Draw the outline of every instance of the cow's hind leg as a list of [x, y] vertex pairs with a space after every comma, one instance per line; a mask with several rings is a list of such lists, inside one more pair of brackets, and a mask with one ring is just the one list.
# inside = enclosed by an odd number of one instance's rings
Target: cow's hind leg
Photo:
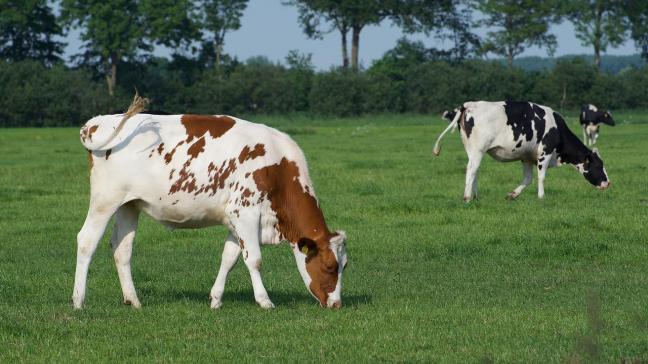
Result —
[[108, 203], [91, 203], [87, 216], [82, 228], [77, 236], [77, 258], [74, 287], [72, 299], [74, 308], [78, 309], [82, 308], [85, 297], [88, 270], [92, 257], [110, 219], [119, 206], [118, 205], [112, 206]]
[[466, 178], [464, 196], [464, 200], [467, 202], [472, 199], [472, 193], [474, 189], [475, 191], [477, 186], [476, 182], [477, 178], [477, 173], [483, 156], [483, 152], [468, 153], [469, 160], [467, 165], [466, 174]]
[[518, 197], [527, 186], [531, 183], [533, 174], [533, 164], [529, 162], [524, 161], [522, 162], [523, 168], [523, 179], [522, 183], [518, 186], [511, 192], [507, 196], [508, 199], [514, 199]]
[[111, 243], [114, 259], [120, 282], [123, 294], [124, 304], [131, 305], [135, 308], [140, 308], [141, 305], [138, 299], [132, 278], [130, 260], [131, 262], [132, 249], [138, 222], [139, 211], [131, 204], [125, 204], [120, 207], [116, 213], [115, 218], [115, 222], [111, 239]]
[[260, 271], [262, 263], [260, 244], [261, 231], [260, 226], [260, 212], [250, 209], [249, 211], [241, 212], [239, 217], [232, 224], [234, 227], [241, 248], [243, 259], [249, 271], [253, 287], [256, 302], [263, 308], [269, 309], [274, 307], [262, 282]]
[[226, 239], [221, 261], [219, 272], [210, 293], [211, 301], [211, 308], [216, 309], [221, 307], [222, 303], [222, 298], [228, 273], [229, 273], [237, 261], [241, 251], [241, 249], [234, 235], [231, 232]]

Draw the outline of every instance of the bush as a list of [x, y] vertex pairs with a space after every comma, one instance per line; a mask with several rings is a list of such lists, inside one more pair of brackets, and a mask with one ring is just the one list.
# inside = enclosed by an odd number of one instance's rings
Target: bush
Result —
[[61, 64], [48, 68], [34, 61], [0, 62], [0, 127], [21, 126], [78, 126], [96, 114], [123, 112], [130, 102], [135, 88], [152, 100], [152, 108], [173, 113], [242, 114], [282, 114], [294, 112], [306, 112], [343, 117], [369, 113], [390, 112], [439, 113], [469, 100], [529, 100], [548, 105], [558, 110], [579, 108], [581, 104], [592, 103], [604, 109], [648, 108], [648, 69], [627, 69], [615, 75], [599, 72], [584, 60], [577, 57], [560, 60], [551, 71], [527, 72], [517, 68], [508, 68], [500, 62], [476, 60], [454, 63], [436, 60], [426, 53], [422, 45], [403, 43], [377, 61], [365, 72], [357, 73], [340, 69], [314, 72], [309, 56], [293, 52], [287, 57], [288, 66], [273, 63], [260, 56], [243, 63], [230, 59], [218, 68], [207, 66], [194, 59], [175, 57], [171, 60], [153, 58], [143, 63], [120, 63], [117, 88], [113, 97], [108, 96], [104, 79], [96, 70], [68, 68]]

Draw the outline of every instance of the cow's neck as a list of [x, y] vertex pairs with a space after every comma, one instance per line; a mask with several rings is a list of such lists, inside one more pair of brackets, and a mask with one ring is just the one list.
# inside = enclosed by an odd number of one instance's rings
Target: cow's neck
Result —
[[562, 163], [578, 164], [583, 163], [591, 152], [582, 142], [567, 126], [563, 119], [557, 120], [556, 121], [559, 132], [560, 141], [558, 144], [556, 152]]
[[261, 193], [269, 198], [272, 210], [276, 213], [278, 221], [277, 228], [284, 238], [292, 243], [296, 243], [302, 238], [308, 238], [320, 244], [328, 244], [331, 234], [325, 222], [323, 214], [313, 193], [308, 184], [302, 186], [300, 179], [300, 171], [296, 163], [283, 158], [280, 163], [262, 168], [254, 172], [254, 179]]

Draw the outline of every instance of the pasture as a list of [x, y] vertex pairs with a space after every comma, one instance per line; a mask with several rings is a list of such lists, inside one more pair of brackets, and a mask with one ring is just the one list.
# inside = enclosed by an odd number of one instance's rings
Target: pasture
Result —
[[[334, 120], [251, 116], [252, 121], [265, 122], [291, 134], [305, 151], [318, 196], [330, 228], [347, 231], [349, 264], [344, 276], [343, 309], [322, 310], [304, 287], [287, 244], [263, 247], [263, 280], [276, 309], [268, 312], [256, 307], [247, 270], [240, 261], [229, 276], [221, 310], [210, 310], [208, 295], [216, 275], [226, 231], [222, 226], [200, 230], [169, 230], [142, 215], [133, 255], [133, 276], [143, 308], [138, 311], [122, 304], [122, 296], [108, 241], [110, 228], [100, 244], [90, 268], [85, 310], [73, 312], [71, 302], [76, 250], [76, 235], [85, 218], [89, 189], [86, 151], [80, 146], [77, 129], [0, 129], [0, 362], [130, 361], [135, 362], [419, 361], [452, 362], [536, 362], [648, 360], [648, 114], [615, 114], [617, 127], [603, 127], [598, 145], [613, 185], [607, 191], [596, 191], [573, 167], [552, 168], [547, 173], [545, 201], [536, 199], [536, 181], [514, 202], [504, 198], [522, 179], [520, 163], [500, 164], [486, 156], [479, 175], [480, 200], [466, 205], [462, 199], [466, 157], [457, 133], [446, 136], [440, 158], [432, 156], [432, 144], [446, 124], [437, 116], [384, 116]], [[567, 116], [571, 130], [582, 136], [573, 114]]]

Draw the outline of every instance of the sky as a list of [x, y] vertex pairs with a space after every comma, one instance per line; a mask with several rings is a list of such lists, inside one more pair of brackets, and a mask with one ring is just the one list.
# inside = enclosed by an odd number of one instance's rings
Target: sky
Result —
[[[290, 50], [297, 50], [305, 54], [311, 53], [313, 63], [317, 69], [323, 70], [341, 64], [340, 36], [338, 32], [329, 33], [321, 40], [307, 38], [298, 24], [298, 13], [295, 7], [281, 5], [281, 0], [250, 0], [241, 20], [241, 29], [228, 33], [225, 40], [225, 52], [242, 60], [255, 56], [264, 55], [272, 61], [283, 61]], [[373, 61], [379, 58], [388, 50], [394, 47], [398, 39], [404, 36], [400, 29], [391, 25], [388, 20], [377, 26], [368, 26], [362, 30], [360, 40], [360, 63], [366, 67], [370, 66]], [[583, 47], [575, 35], [573, 26], [567, 21], [552, 27], [551, 32], [557, 36], [558, 44], [555, 56], [571, 54], [590, 54], [594, 51], [588, 47]], [[450, 44], [422, 34], [406, 35], [409, 39], [422, 41], [427, 47], [448, 48]], [[80, 52], [79, 31], [72, 31], [66, 40], [68, 44], [65, 51], [65, 58]], [[619, 55], [634, 54], [638, 52], [633, 41], [630, 40], [618, 48], [609, 50], [605, 54]], [[535, 47], [526, 50], [521, 56], [546, 56], [546, 50]], [[159, 56], [169, 56], [170, 50], [158, 47], [154, 53]], [[484, 37], [488, 29], [478, 29], [477, 34]]]

